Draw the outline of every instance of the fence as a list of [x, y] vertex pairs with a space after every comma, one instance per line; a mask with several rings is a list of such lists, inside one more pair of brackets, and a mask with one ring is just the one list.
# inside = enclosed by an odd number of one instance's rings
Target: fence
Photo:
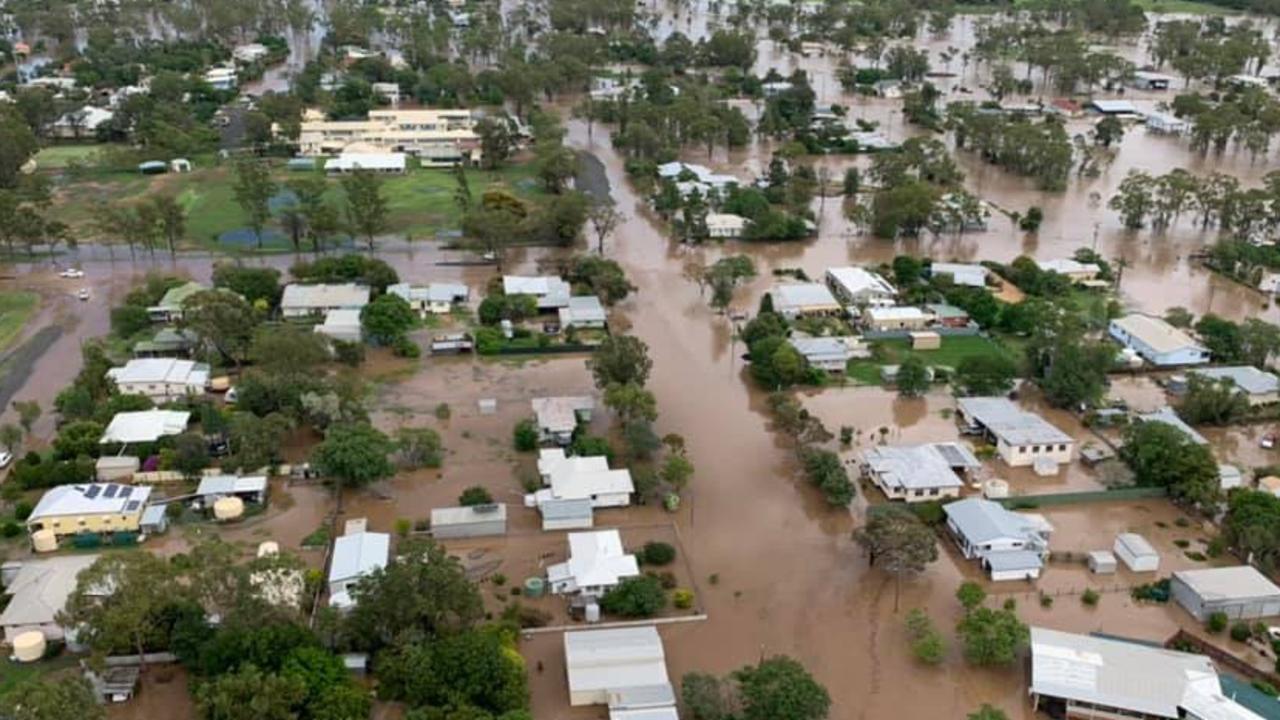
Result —
[[1164, 487], [1152, 487], [1144, 486], [1095, 491], [1086, 491], [1050, 494], [1013, 496], [996, 500], [1007, 508], [1013, 509], [1038, 507], [1048, 505], [1061, 505], [1094, 502], [1117, 501], [1163, 498], [1168, 496], [1168, 489]]
[[902, 329], [890, 330], [864, 330], [862, 334], [865, 340], [883, 340], [900, 339], [905, 340], [910, 339], [913, 332], [927, 331], [936, 333], [943, 337], [970, 337], [982, 334], [981, 329], [974, 325], [963, 327], [952, 327], [935, 325], [917, 330]]
[[1262, 670], [1214, 645], [1210, 642], [1184, 630], [1180, 630], [1165, 643], [1165, 647], [1171, 649], [1192, 648], [1195, 652], [1206, 655], [1216, 662], [1225, 667], [1231, 672], [1251, 680], [1260, 680], [1268, 683], [1274, 687], [1280, 687], [1280, 674]]

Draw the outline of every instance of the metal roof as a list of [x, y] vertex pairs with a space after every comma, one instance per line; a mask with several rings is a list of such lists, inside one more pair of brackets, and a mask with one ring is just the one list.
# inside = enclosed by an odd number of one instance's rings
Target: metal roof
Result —
[[637, 576], [641, 573], [635, 555], [625, 553], [618, 529], [586, 532], [569, 533], [567, 538], [569, 546], [569, 558], [566, 562], [548, 566], [548, 577], [553, 581], [572, 579], [577, 588], [614, 586], [623, 578]]
[[1119, 329], [1129, 336], [1148, 346], [1156, 353], [1168, 353], [1191, 348], [1204, 350], [1185, 332], [1162, 319], [1143, 314], [1134, 313], [1111, 321], [1112, 326]]
[[1195, 443], [1199, 445], [1209, 445], [1208, 440], [1192, 427], [1180, 418], [1172, 408], [1166, 406], [1153, 412], [1139, 414], [1139, 418], [1145, 422], [1161, 422], [1179, 429]]
[[772, 291], [775, 305], [780, 311], [791, 310], [824, 309], [839, 309], [841, 306], [826, 286], [819, 283], [789, 283], [775, 286]]
[[1039, 416], [1023, 410], [1007, 398], [999, 397], [967, 397], [957, 400], [961, 412], [968, 418], [982, 426], [1009, 445], [1017, 446], [1041, 444], [1075, 443], [1074, 439]]
[[1174, 572], [1174, 578], [1182, 582], [1204, 600], [1241, 600], [1280, 597], [1280, 588], [1263, 574], [1251, 566], [1239, 566], [1199, 569]]
[[593, 507], [590, 499], [553, 499], [544, 501], [538, 504], [538, 508], [544, 520], [569, 520], [593, 518]]
[[341, 536], [336, 540], [328, 579], [330, 583], [357, 578], [370, 574], [377, 569], [385, 567], [388, 561], [390, 536], [386, 533], [360, 532]]
[[246, 476], [224, 475], [211, 475], [202, 477], [195, 494], [205, 497], [217, 495], [229, 495], [243, 493], [261, 493], [267, 491], [268, 483], [266, 475]]
[[100, 442], [104, 444], [113, 443], [122, 443], [153, 442], [161, 437], [179, 434], [185, 431], [191, 414], [185, 411], [157, 410], [118, 412], [110, 422]]
[[1039, 539], [1036, 523], [1015, 512], [1010, 511], [998, 503], [980, 498], [969, 498], [944, 505], [943, 510], [954, 527], [972, 544], [981, 544], [1003, 538], [1025, 539], [1030, 538]]
[[284, 288], [281, 304], [282, 309], [319, 310], [333, 308], [358, 309], [369, 303], [370, 293], [369, 287], [352, 283], [346, 284], [295, 284], [288, 285]]
[[896, 294], [896, 289], [878, 273], [871, 272], [859, 267], [841, 267], [829, 268], [826, 273], [828, 280], [839, 285], [850, 295], [857, 295], [865, 292], [872, 295], [887, 296], [892, 296]]
[[568, 303], [566, 307], [559, 308], [559, 316], [561, 325], [566, 327], [573, 324], [592, 323], [601, 323], [606, 321], [606, 312], [598, 297], [594, 295], [573, 296], [568, 299]]
[[886, 485], [892, 488], [913, 489], [958, 488], [963, 484], [943, 455], [932, 445], [916, 445], [912, 446], [886, 446], [874, 447], [866, 451], [863, 456], [870, 470]]
[[589, 412], [595, 408], [594, 399], [590, 396], [557, 396], [533, 398], [531, 402], [539, 427], [548, 432], [571, 432], [578, 426], [578, 412]]
[[1153, 547], [1144, 537], [1136, 533], [1122, 533], [1117, 536], [1116, 542], [1125, 548], [1133, 557], [1154, 556], [1158, 557], [1158, 553]]
[[131, 360], [123, 366], [109, 369], [106, 374], [118, 385], [129, 383], [152, 384], [156, 383], [183, 384], [202, 390], [208, 382], [210, 373], [210, 365], [193, 361], [171, 358], [140, 358]]
[[655, 627], [651, 626], [568, 632], [564, 634], [565, 659], [570, 692], [601, 690], [617, 692], [632, 688], [669, 684], [663, 645]]
[[339, 157], [328, 160], [324, 166], [326, 171], [351, 171], [360, 169], [378, 171], [404, 171], [406, 167], [406, 155], [402, 153], [345, 153]]
[[982, 557], [992, 572], [1015, 571], [1039, 569], [1043, 567], [1043, 560], [1037, 552], [1024, 550], [1016, 550], [987, 553]]
[[869, 321], [875, 322], [899, 320], [926, 319], [927, 315], [921, 308], [913, 306], [893, 306], [889, 307], [870, 307], [865, 311]]
[[1239, 390], [1252, 395], [1264, 395], [1280, 391], [1280, 379], [1275, 375], [1252, 366], [1233, 366], [1229, 367], [1202, 368], [1190, 370], [1189, 373], [1217, 380], [1224, 379], [1230, 380]]
[[7, 627], [53, 623], [64, 608], [67, 599], [76, 586], [78, 574], [98, 560], [99, 555], [69, 555], [38, 560], [23, 561], [22, 566], [3, 592], [12, 597], [0, 617], [0, 626]]
[[1131, 102], [1123, 100], [1094, 100], [1089, 104], [1094, 108], [1100, 112], [1106, 114], [1137, 114], [1136, 108]]
[[1053, 272], [1065, 275], [1082, 274], [1091, 274], [1095, 275], [1101, 272], [1100, 266], [1095, 263], [1084, 263], [1068, 258], [1036, 261], [1037, 266], [1044, 272]]
[[792, 337], [788, 341], [796, 350], [810, 362], [835, 361], [846, 362], [855, 355], [854, 348], [857, 344], [857, 338], [851, 337]]
[[507, 518], [507, 506], [503, 503], [492, 503], [473, 506], [432, 508], [430, 519], [432, 528], [444, 526], [461, 525], [485, 522], [505, 522]]
[[47, 517], [109, 514], [116, 515], [140, 512], [150, 495], [152, 488], [148, 486], [136, 486], [113, 483], [91, 483], [74, 485], [63, 485], [52, 488], [45, 493], [28, 518], [28, 525]]
[[977, 287], [985, 287], [987, 274], [987, 269], [979, 264], [943, 263], [936, 262], [931, 265], [931, 273], [934, 277], [941, 275], [951, 275], [954, 284]]

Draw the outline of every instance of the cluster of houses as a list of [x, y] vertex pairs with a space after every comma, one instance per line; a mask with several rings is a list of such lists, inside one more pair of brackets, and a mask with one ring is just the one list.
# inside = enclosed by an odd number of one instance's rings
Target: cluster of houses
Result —
[[557, 276], [516, 276], [508, 275], [503, 277], [503, 293], [508, 296], [521, 295], [534, 297], [539, 313], [555, 313], [560, 331], [572, 329], [604, 329], [607, 324], [607, 313], [599, 297], [595, 295], [573, 295], [571, 284]]

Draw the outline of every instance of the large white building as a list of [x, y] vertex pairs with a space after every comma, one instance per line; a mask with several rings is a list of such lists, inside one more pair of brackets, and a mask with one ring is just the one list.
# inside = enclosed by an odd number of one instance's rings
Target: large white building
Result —
[[176, 358], [139, 358], [130, 360], [125, 366], [109, 369], [106, 374], [115, 384], [118, 391], [123, 394], [143, 395], [158, 403], [168, 402], [203, 393], [209, 381], [211, 368], [206, 364]]
[[539, 310], [550, 310], [569, 306], [571, 294], [571, 287], [569, 283], [557, 276], [511, 276], [503, 276], [503, 290], [505, 295], [529, 295], [535, 297]]
[[100, 444], [125, 444], [154, 442], [163, 437], [181, 434], [186, 430], [191, 413], [186, 411], [165, 410], [153, 409], [154, 410], [120, 412], [113, 417], [103, 434]]
[[959, 497], [963, 482], [957, 471], [964, 473], [981, 467], [981, 462], [965, 447], [956, 443], [935, 443], [911, 446], [877, 446], [863, 452], [863, 472], [892, 500], [903, 500], [907, 502], [920, 502]]
[[598, 597], [619, 584], [624, 578], [640, 576], [638, 562], [635, 555], [625, 553], [619, 532], [614, 530], [568, 533], [569, 558], [564, 562], [548, 566], [548, 576], [551, 592], [558, 594], [579, 594], [590, 597]]
[[667, 673], [663, 644], [655, 626], [645, 626], [569, 632], [564, 634], [566, 668], [571, 706], [608, 704], [610, 720], [678, 720], [674, 693]]
[[896, 289], [878, 273], [868, 271], [859, 267], [836, 267], [828, 269], [825, 276], [826, 284], [840, 301], [849, 304], [863, 306], [871, 305], [888, 306], [895, 304]]
[[1157, 317], [1135, 313], [1111, 321], [1109, 327], [1110, 336], [1132, 350], [1147, 361], [1156, 366], [1173, 366], [1209, 363], [1211, 353], [1193, 339], [1184, 331]]
[[370, 111], [366, 120], [330, 121], [311, 114], [301, 125], [299, 137], [299, 154], [305, 156], [338, 155], [353, 152], [404, 153], [416, 156], [423, 165], [451, 165], [470, 160], [480, 143], [475, 128], [478, 118], [469, 110], [414, 110], [387, 109]]
[[786, 318], [793, 320], [800, 317], [809, 317], [841, 314], [843, 308], [829, 289], [820, 283], [784, 283], [774, 287], [771, 292], [774, 310]]
[[636, 491], [629, 469], [609, 469], [607, 458], [603, 456], [567, 456], [562, 448], [541, 449], [537, 468], [546, 487], [531, 495], [532, 504], [539, 506], [553, 502], [589, 500], [593, 508], [624, 507], [630, 504], [631, 495]]
[[996, 445], [997, 454], [1009, 465], [1015, 467], [1032, 465], [1043, 458], [1057, 464], [1066, 464], [1072, 460], [1075, 442], [1073, 438], [1037, 415], [1023, 410], [1005, 397], [968, 397], [957, 400], [958, 416], [967, 432], [984, 435]]
[[50, 641], [63, 639], [69, 632], [57, 619], [76, 586], [78, 574], [92, 565], [98, 559], [98, 555], [68, 555], [40, 560], [24, 560], [12, 579], [8, 580], [3, 593], [11, 597], [0, 616], [0, 628], [3, 628], [5, 642], [11, 644], [17, 636], [30, 631], [39, 631]]

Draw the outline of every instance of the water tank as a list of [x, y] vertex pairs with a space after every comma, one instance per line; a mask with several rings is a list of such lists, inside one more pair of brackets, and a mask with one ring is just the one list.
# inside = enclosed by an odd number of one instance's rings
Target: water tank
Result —
[[46, 639], [43, 633], [39, 631], [29, 631], [20, 634], [13, 640], [13, 656], [20, 662], [26, 663], [38, 661], [44, 656], [46, 648]]
[[545, 582], [543, 578], [539, 577], [529, 577], [524, 582], [524, 595], [528, 597], [535, 598], [542, 597], [545, 591]]
[[598, 623], [601, 617], [601, 613], [599, 603], [591, 602], [584, 606], [584, 615], [586, 623]]
[[983, 495], [989, 499], [999, 499], [1009, 497], [1009, 486], [1006, 481], [998, 478], [993, 478], [986, 481], [982, 484]]
[[43, 529], [32, 533], [32, 541], [34, 550], [41, 553], [48, 552], [52, 552], [58, 549], [58, 542], [55, 533], [49, 529]]
[[258, 546], [257, 553], [258, 558], [268, 557], [277, 555], [279, 552], [279, 546], [277, 542], [273, 541], [264, 541]]
[[213, 508], [215, 519], [222, 521], [226, 521], [240, 518], [244, 512], [244, 503], [239, 497], [225, 497], [219, 499], [214, 503]]

